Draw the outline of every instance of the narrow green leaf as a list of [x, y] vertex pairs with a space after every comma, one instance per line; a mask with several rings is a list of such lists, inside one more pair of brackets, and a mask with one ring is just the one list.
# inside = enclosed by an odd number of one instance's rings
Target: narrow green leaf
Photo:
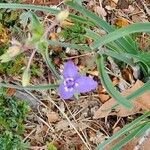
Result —
[[[94, 32], [94, 31], [87, 28], [84, 28], [86, 32], [85, 36], [94, 40], [95, 41], [96, 41], [100, 38], [102, 37], [100, 36]], [[122, 48], [121, 50], [120, 47], [114, 42], [110, 42], [112, 43], [109, 43], [105, 46], [109, 49], [115, 51], [122, 52]]]
[[140, 88], [134, 92], [133, 92], [125, 98], [129, 99], [128, 100], [128, 101], [131, 100], [132, 100], [141, 95], [148, 91], [150, 91], [150, 81], [147, 82]]
[[93, 49], [95, 49], [101, 46], [113, 41], [125, 36], [131, 34], [131, 33], [142, 32], [150, 33], [150, 23], [135, 23], [137, 24], [132, 24], [126, 27], [122, 28], [121, 28], [110, 33], [106, 35], [105, 35], [98, 40], [93, 43], [91, 47]]
[[30, 86], [22, 87], [24, 86], [15, 85], [7, 83], [0, 83], [0, 87], [12, 88], [20, 90], [22, 89], [29, 90], [44, 90], [55, 89], [59, 86], [58, 85], [50, 84], [46, 85], [42, 85]]
[[26, 9], [30, 10], [28, 9], [33, 10], [37, 10], [47, 12], [54, 14], [58, 14], [60, 11], [60, 10], [52, 8], [48, 6], [43, 6], [29, 4], [31, 5], [28, 4], [25, 4], [11, 3], [0, 3], [0, 8], [2, 8], [9, 9], [7, 8], [12, 9]]
[[45, 61], [49, 68], [52, 73], [53, 73], [54, 77], [56, 77], [56, 79], [60, 80], [60, 76], [57, 71], [55, 67], [52, 62], [52, 60], [49, 56], [48, 49], [46, 49], [45, 54], [43, 56]]
[[101, 144], [98, 145], [96, 149], [97, 150], [102, 150], [106, 145], [110, 143], [114, 140], [123, 135], [130, 130], [137, 126], [137, 124], [141, 122], [141, 121], [147, 117], [149, 117], [150, 116], [150, 112], [147, 112], [141, 116], [140, 117], [136, 119], [132, 122], [129, 124], [125, 126], [115, 134], [109, 138], [109, 139], [105, 141]]
[[127, 100], [127, 99], [122, 96], [121, 95], [114, 87], [108, 75], [105, 71], [104, 64], [104, 60], [103, 56], [102, 56], [98, 58], [97, 63], [98, 68], [100, 76], [101, 81], [104, 87], [110, 95], [111, 97], [115, 99], [118, 103], [129, 109], [133, 108], [132, 107], [132, 104], [128, 101]]
[[128, 58], [128, 53], [122, 53], [124, 52], [121, 53], [108, 50], [104, 50], [106, 51], [101, 51], [98, 53], [102, 54], [113, 57], [114, 58], [124, 62], [131, 66], [134, 66], [135, 64], [133, 60], [133, 58], [129, 57]]
[[[150, 81], [147, 82], [140, 88], [133, 92], [125, 98], [129, 101], [134, 100], [136, 100], [134, 99], [141, 95], [148, 91], [150, 91]], [[112, 108], [116, 108], [119, 104], [118, 105], [117, 103], [113, 105]]]
[[[0, 3], [0, 8], [7, 9], [22, 9], [33, 10], [37, 11], [35, 10], [46, 12], [51, 13], [55, 15], [59, 13], [60, 11], [61, 10], [57, 9], [47, 6], [34, 5], [30, 4], [26, 4], [10, 3]], [[69, 14], [69, 18], [70, 17], [74, 20], [78, 21], [82, 23], [85, 23], [89, 25], [95, 26], [94, 23], [84, 18], [73, 14]]]
[[85, 45], [73, 44], [62, 42], [56, 41], [48, 40], [48, 43], [49, 45], [58, 46], [58, 45], [62, 47], [67, 47], [80, 50], [88, 51], [92, 50], [87, 46]]
[[[81, 6], [75, 2], [71, 1], [67, 1], [66, 4], [72, 8], [78, 11], [84, 15], [85, 16], [91, 19], [98, 27], [103, 28], [106, 32], [110, 33], [108, 32], [112, 32], [116, 29], [114, 28], [108, 24], [108, 23], [98, 16], [92, 12], [88, 10], [82, 6]], [[122, 38], [116, 41], [117, 44], [120, 48], [121, 49], [127, 52], [137, 53], [135, 52], [137, 52], [135, 48], [135, 45], [132, 45], [133, 42], [135, 42], [130, 38], [130, 41], [129, 38], [124, 38], [126, 37]], [[132, 44], [131, 42], [131, 39], [132, 40]]]
[[110, 150], [115, 150], [119, 149], [130, 141], [134, 138], [135, 138], [138, 133], [142, 131], [143, 131], [143, 128], [144, 130], [146, 125], [145, 124], [141, 124], [140, 126], [135, 129], [135, 130], [130, 133], [123, 139], [112, 147]]

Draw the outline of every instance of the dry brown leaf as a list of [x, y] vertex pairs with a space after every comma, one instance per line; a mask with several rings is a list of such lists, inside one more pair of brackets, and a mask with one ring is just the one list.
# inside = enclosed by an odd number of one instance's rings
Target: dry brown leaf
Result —
[[104, 17], [108, 14], [107, 13], [104, 8], [99, 6], [95, 6], [94, 9], [94, 10], [99, 16]]
[[129, 5], [129, 1], [127, 0], [119, 0], [117, 4], [117, 8], [120, 9], [128, 9]]
[[127, 19], [123, 18], [119, 18], [115, 20], [115, 25], [120, 28], [123, 27], [125, 27], [129, 25], [129, 23]]
[[96, 71], [88, 71], [86, 72], [93, 76], [98, 76], [99, 72], [98, 74], [98, 71], [94, 70]]
[[142, 144], [141, 149], [142, 150], [149, 150], [150, 148], [149, 149], [150, 143], [150, 137]]
[[66, 131], [70, 129], [74, 129], [71, 127], [70, 126], [67, 120], [62, 120], [60, 121], [56, 124], [56, 128], [59, 132], [61, 130]]
[[51, 32], [49, 36], [50, 39], [53, 40], [57, 40], [58, 38], [58, 33], [52, 32]]
[[99, 94], [99, 97], [102, 103], [104, 103], [110, 98], [109, 95], [103, 94]]
[[[150, 104], [149, 100], [150, 96], [150, 92], [145, 92], [144, 94], [136, 98], [133, 102], [133, 107], [134, 105], [133, 109], [130, 110], [120, 105], [114, 109], [116, 110], [112, 112], [111, 111], [112, 105], [113, 107], [115, 103], [116, 105], [116, 101], [113, 99], [112, 98], [106, 102], [96, 111], [94, 115], [94, 119], [102, 118], [107, 116], [110, 115], [115, 115], [123, 117], [130, 115], [132, 115], [138, 113], [138, 112], [143, 113], [146, 111], [148, 111], [150, 108]], [[144, 83], [142, 81], [138, 80], [133, 87], [122, 92], [122, 95], [125, 96], [129, 95], [130, 94], [141, 87]]]
[[48, 122], [50, 123], [54, 123], [60, 120], [59, 115], [58, 113], [54, 112], [48, 112], [47, 114]]
[[68, 19], [64, 19], [66, 20], [62, 21], [60, 25], [62, 28], [67, 27], [73, 26], [74, 24], [75, 23], [71, 22], [72, 21]]
[[119, 84], [119, 79], [116, 77], [114, 77], [112, 81], [114, 87], [115, 86]]

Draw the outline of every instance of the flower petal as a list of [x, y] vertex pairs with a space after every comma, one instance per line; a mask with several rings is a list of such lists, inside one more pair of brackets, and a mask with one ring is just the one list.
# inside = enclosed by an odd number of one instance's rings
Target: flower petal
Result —
[[76, 92], [83, 93], [88, 92], [95, 89], [97, 86], [98, 85], [97, 82], [92, 79], [92, 78], [84, 76], [80, 76], [80, 77], [76, 79], [75, 84], [76, 82], [76, 87], [74, 88], [78, 91]]
[[63, 74], [64, 78], [70, 78], [68, 77], [72, 78], [75, 78], [77, 76], [78, 72], [77, 68], [72, 61], [69, 61], [65, 63], [64, 66]]
[[66, 89], [63, 83], [61, 84], [60, 85], [58, 89], [58, 92], [61, 98], [64, 99], [68, 99], [72, 97], [74, 93], [74, 89], [70, 90], [71, 89], [67, 90]]

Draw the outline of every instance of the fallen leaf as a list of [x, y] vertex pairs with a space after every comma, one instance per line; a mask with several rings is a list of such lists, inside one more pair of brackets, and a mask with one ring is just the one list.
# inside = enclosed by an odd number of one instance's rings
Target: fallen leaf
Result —
[[103, 94], [99, 94], [99, 97], [102, 103], [104, 103], [110, 98], [109, 95]]
[[117, 4], [117, 8], [120, 9], [128, 9], [129, 5], [129, 1], [127, 0], [119, 0]]
[[47, 114], [48, 122], [50, 123], [54, 123], [60, 120], [59, 115], [58, 113], [54, 112], [48, 112]]
[[51, 32], [49, 36], [50, 39], [53, 40], [58, 40], [58, 34], [59, 33]]
[[86, 72], [93, 76], [98, 76], [99, 72], [98, 74], [98, 71], [94, 70], [95, 71], [88, 71]]
[[16, 89], [10, 88], [9, 87], [6, 91], [6, 95], [10, 97], [14, 95], [16, 93]]
[[[116, 103], [117, 102], [113, 99], [112, 98], [103, 104], [95, 113], [93, 118], [96, 119], [105, 117], [109, 115], [116, 115], [122, 117], [128, 116], [131, 115], [138, 113], [144, 113], [144, 112], [149, 110], [150, 108], [149, 98], [150, 96], [150, 92], [145, 92], [145, 93], [138, 97], [133, 101], [133, 107], [134, 105], [133, 109], [130, 110], [120, 105], [117, 107], [115, 109], [112, 113], [111, 109], [113, 105], [114, 106]], [[121, 95], [126, 96], [130, 94], [144, 85], [144, 83], [142, 81], [138, 80], [137, 81], [132, 88], [128, 89], [124, 91], [123, 91]]]
[[129, 25], [129, 23], [127, 19], [123, 18], [119, 18], [115, 20], [115, 25], [120, 28], [123, 27], [125, 27]]
[[104, 17], [108, 14], [107, 13], [104, 8], [99, 6], [95, 6], [94, 9], [94, 10], [99, 16]]

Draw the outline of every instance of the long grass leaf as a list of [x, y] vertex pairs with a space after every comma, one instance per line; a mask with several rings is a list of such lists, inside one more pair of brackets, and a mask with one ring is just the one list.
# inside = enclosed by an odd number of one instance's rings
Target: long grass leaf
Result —
[[42, 85], [28, 86], [25, 87], [17, 85], [6, 83], [0, 83], [0, 87], [12, 88], [20, 90], [22, 89], [27, 90], [44, 90], [55, 89], [59, 86], [58, 85], [50, 84], [46, 85]]
[[55, 67], [52, 62], [52, 60], [49, 56], [48, 49], [46, 49], [45, 54], [43, 56], [46, 63], [48, 67], [54, 76], [57, 80], [60, 80], [60, 76], [57, 71]]
[[[92, 12], [88, 10], [82, 6], [78, 4], [75, 2], [71, 1], [67, 1], [66, 4], [72, 8], [78, 11], [84, 15], [85, 16], [91, 19], [98, 27], [102, 28], [107, 32], [109, 33], [114, 31], [116, 29], [114, 28], [108, 24], [108, 23], [98, 16]], [[129, 51], [130, 49], [130, 52], [135, 53], [137, 52], [134, 45], [132, 45], [131, 40], [133, 41], [130, 37], [130, 41], [127, 40], [129, 39], [123, 38], [120, 39], [116, 41], [116, 42], [120, 48], [120, 49], [124, 49], [125, 51]]]
[[104, 87], [110, 95], [111, 97], [115, 99], [118, 103], [129, 109], [133, 108], [132, 107], [132, 104], [128, 101], [127, 100], [127, 99], [122, 96], [121, 95], [114, 87], [108, 75], [105, 71], [104, 65], [104, 61], [103, 56], [102, 56], [98, 58], [97, 63], [98, 68], [101, 81]]
[[150, 23], [135, 23], [123, 28], [121, 28], [110, 33], [106, 35], [105, 35], [98, 40], [94, 42], [91, 46], [92, 50], [93, 49], [99, 48], [98, 47], [106, 44], [113, 41], [125, 36], [130, 34], [132, 33], [141, 32], [145, 32], [150, 33]]
[[86, 45], [72, 44], [69, 43], [56, 41], [48, 40], [48, 44], [51, 45], [56, 46], [67, 47], [80, 50], [87, 51], [91, 51], [90, 47], [86, 46]]
[[96, 149], [97, 150], [102, 150], [106, 145], [110, 143], [114, 140], [123, 135], [133, 128], [144, 119], [145, 119], [145, 118], [150, 116], [150, 112], [147, 112], [141, 116], [140, 117], [136, 119], [132, 122], [129, 124], [125, 126], [115, 134], [109, 138], [109, 139], [105, 141], [101, 144], [98, 145]]
[[[28, 9], [33, 10], [37, 11], [35, 10], [46, 12], [51, 13], [55, 15], [57, 15], [60, 11], [61, 10], [57, 9], [47, 6], [34, 5], [30, 4], [26, 4], [10, 3], [0, 3], [0, 8], [7, 9], [25, 9], [30, 10]], [[93, 26], [95, 26], [93, 22], [90, 21], [85, 18], [75, 15], [70, 13], [69, 16], [70, 17], [74, 20], [78, 21], [79, 22], [87, 24]]]
[[147, 128], [147, 124], [145, 125], [146, 124], [141, 124], [140, 126], [135, 129], [135, 130], [130, 133], [123, 139], [119, 142], [116, 142], [118, 143], [114, 145], [110, 150], [115, 150], [119, 149], [130, 141], [136, 137], [138, 133], [142, 131], [142, 133], [145, 129], [146, 126]]

